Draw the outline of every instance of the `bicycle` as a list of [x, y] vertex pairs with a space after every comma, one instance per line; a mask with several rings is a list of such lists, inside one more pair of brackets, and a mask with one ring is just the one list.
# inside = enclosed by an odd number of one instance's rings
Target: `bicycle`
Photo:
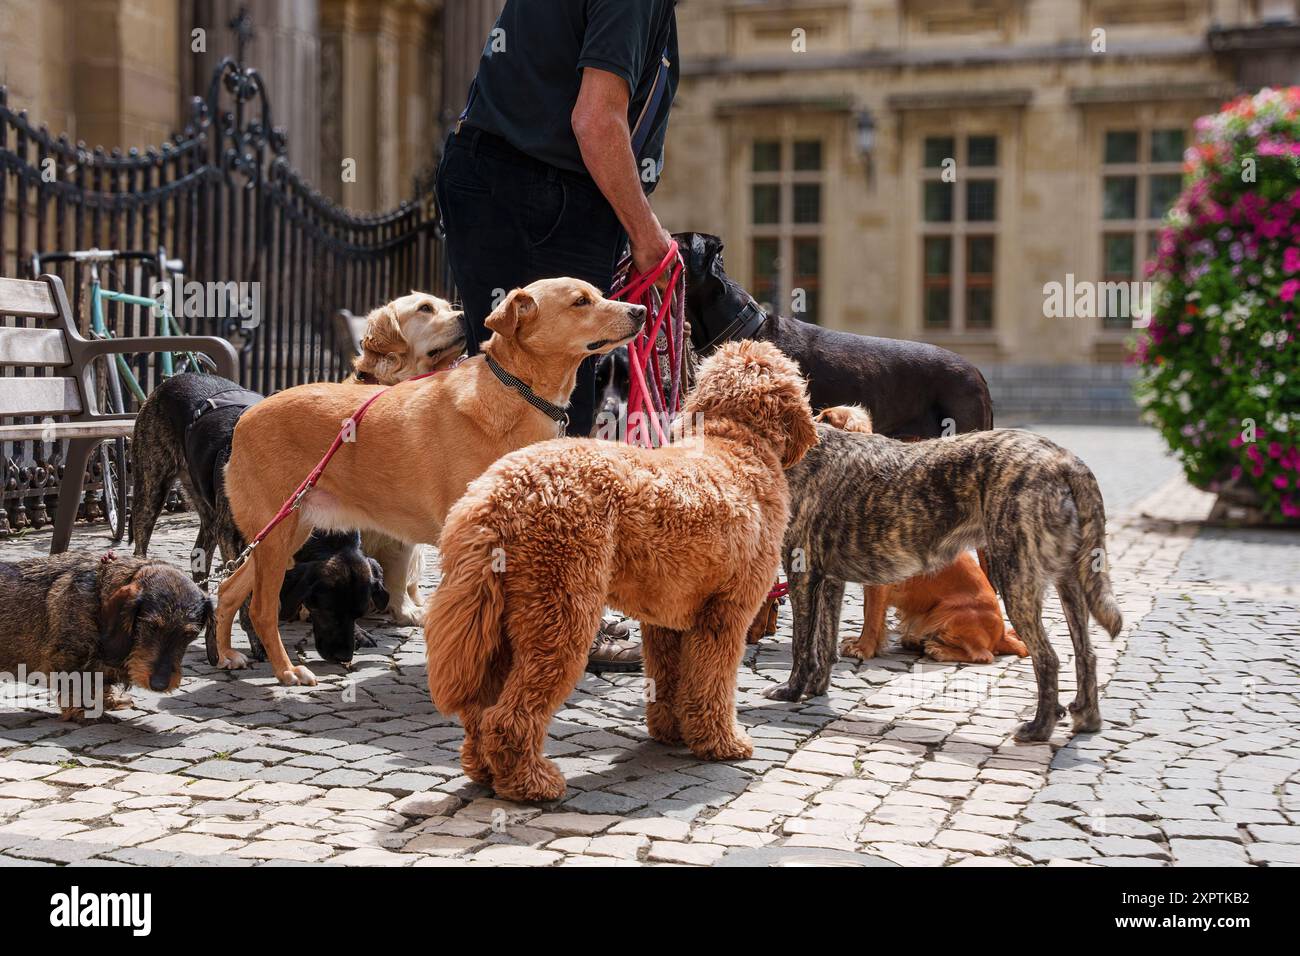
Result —
[[[177, 259], [168, 259], [162, 247], [155, 252], [106, 250], [94, 249], [67, 252], [35, 253], [32, 258], [33, 275], [41, 274], [42, 266], [58, 262], [71, 262], [90, 268], [90, 280], [87, 288], [90, 311], [90, 333], [93, 338], [112, 338], [104, 317], [104, 301], [151, 310], [158, 319], [159, 335], [185, 335], [181, 326], [164, 300], [105, 289], [100, 277], [100, 265], [107, 267], [115, 261], [137, 261], [147, 265], [166, 284], [171, 273], [183, 271], [183, 263]], [[103, 442], [98, 452], [102, 480], [103, 508], [113, 543], [119, 543], [126, 533], [128, 519], [126, 438], [118, 438]], [[112, 413], [121, 414], [127, 411], [123, 382], [137, 402], [145, 402], [147, 395], [123, 354], [93, 367], [105, 370], [95, 375], [95, 400], [98, 406]], [[216, 371], [211, 359], [192, 352], [181, 352], [179, 362], [173, 352], [159, 353], [159, 370], [164, 378], [185, 371]]]

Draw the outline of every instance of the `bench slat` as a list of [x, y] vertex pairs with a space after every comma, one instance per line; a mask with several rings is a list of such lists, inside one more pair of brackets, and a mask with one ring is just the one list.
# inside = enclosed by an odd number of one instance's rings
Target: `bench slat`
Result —
[[76, 414], [82, 411], [79, 393], [75, 379], [67, 377], [0, 377], [0, 416], [30, 416]]
[[89, 422], [71, 422], [28, 425], [14, 425], [0, 426], [0, 442], [41, 440], [56, 441], [73, 438], [94, 437], [111, 438], [132, 436], [135, 421], [123, 421]]
[[50, 288], [45, 282], [37, 281], [0, 278], [0, 315], [13, 315], [37, 318], [53, 318], [58, 316], [58, 309]]
[[57, 329], [41, 329], [0, 326], [0, 365], [21, 366], [67, 366], [71, 360], [65, 344], [63, 332]]

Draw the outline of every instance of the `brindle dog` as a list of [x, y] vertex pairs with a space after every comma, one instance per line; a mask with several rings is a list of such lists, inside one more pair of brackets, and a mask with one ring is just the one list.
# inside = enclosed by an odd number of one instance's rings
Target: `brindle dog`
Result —
[[[153, 531], [174, 481], [178, 478], [201, 523], [192, 553], [201, 560], [193, 566], [193, 580], [202, 585], [207, 579], [216, 545], [225, 561], [234, 560], [244, 549], [245, 541], [233, 519], [224, 486], [223, 471], [230, 456], [233, 431], [240, 416], [263, 397], [217, 375], [185, 373], [162, 382], [141, 407], [135, 423], [133, 445], [133, 504], [130, 527], [137, 557], [146, 556]], [[358, 646], [374, 646], [374, 639], [355, 629], [356, 621], [373, 609], [387, 608], [390, 598], [379, 563], [363, 553], [359, 532], [319, 530], [294, 554], [294, 566], [286, 577], [280, 596], [281, 619], [290, 620], [302, 606], [309, 612], [316, 650], [325, 661], [350, 663]], [[265, 653], [245, 606], [240, 615], [254, 659], [265, 660]], [[210, 663], [216, 661], [215, 634], [206, 633]]]
[[[21, 667], [52, 682], [57, 676], [59, 701], [65, 721], [82, 718], [88, 701], [73, 699], [71, 681], [79, 675], [102, 674], [104, 687], [140, 685], [161, 693], [173, 690], [181, 683], [183, 654], [202, 629], [212, 627], [214, 611], [212, 602], [180, 571], [160, 561], [70, 552], [54, 556], [0, 564], [0, 670], [11, 675]], [[108, 694], [102, 703], [105, 710], [131, 706], [130, 697]]]
[[837, 654], [840, 609], [846, 582], [884, 586], [947, 567], [963, 550], [986, 548], [992, 582], [1003, 597], [1011, 623], [1030, 651], [1038, 686], [1037, 712], [1016, 734], [1019, 740], [1047, 740], [1062, 712], [1058, 706], [1058, 660], [1041, 622], [1045, 584], [1056, 584], [1074, 646], [1078, 689], [1071, 707], [1075, 732], [1095, 731], [1101, 726], [1094, 658], [1088, 634], [1089, 611], [1114, 637], [1123, 625], [1105, 566], [1105, 513], [1095, 476], [1076, 456], [1041, 436], [1016, 429], [980, 432], [909, 444], [878, 435], [849, 433], [821, 423], [818, 444], [787, 474], [793, 502], [783, 546], [794, 616], [793, 666], [789, 681], [766, 692], [769, 699], [794, 700], [826, 693]]

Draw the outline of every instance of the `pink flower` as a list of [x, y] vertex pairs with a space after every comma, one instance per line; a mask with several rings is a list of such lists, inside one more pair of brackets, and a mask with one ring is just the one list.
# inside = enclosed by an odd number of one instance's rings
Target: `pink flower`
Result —
[[1270, 443], [1268, 450], [1269, 457], [1276, 459], [1280, 457], [1282, 453], [1282, 449], [1281, 444], [1275, 441]]
[[1273, 482], [1275, 487], [1281, 490], [1287, 490], [1289, 483], [1287, 476], [1276, 476]]
[[1287, 273], [1300, 272], [1300, 248], [1293, 246], [1286, 249], [1283, 256], [1283, 271]]
[[1284, 515], [1291, 518], [1300, 517], [1300, 508], [1292, 500], [1289, 496], [1284, 496], [1281, 500], [1281, 509]]
[[1287, 302], [1293, 301], [1300, 293], [1300, 279], [1290, 279], [1281, 284], [1279, 295], [1282, 301]]

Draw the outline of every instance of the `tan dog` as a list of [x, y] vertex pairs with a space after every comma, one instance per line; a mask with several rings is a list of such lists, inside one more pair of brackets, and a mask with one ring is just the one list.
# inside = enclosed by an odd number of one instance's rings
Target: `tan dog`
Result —
[[[574, 388], [578, 366], [588, 355], [603, 354], [630, 340], [644, 322], [645, 308], [606, 300], [592, 285], [575, 279], [549, 279], [513, 291], [486, 321], [493, 334], [482, 354], [432, 378], [400, 384], [376, 400], [297, 511], [290, 513], [221, 587], [217, 615], [217, 663], [230, 669], [247, 666], [245, 657], [231, 649], [231, 626], [236, 609], [251, 594], [251, 617], [278, 678], [283, 684], [316, 683], [307, 667], [291, 665], [279, 635], [277, 621], [279, 591], [289, 559], [315, 527], [374, 529], [408, 543], [435, 543], [446, 513], [470, 482], [502, 454], [557, 434], [557, 422], [524, 397], [526, 387], [539, 402], [564, 405]], [[248, 409], [237, 425], [224, 481], [235, 520], [249, 541], [269, 522], [375, 388], [342, 384], [316, 384], [287, 389]], [[489, 358], [518, 384], [507, 385], [489, 365]]]
[[[413, 292], [370, 312], [361, 342], [362, 353], [354, 361], [354, 372], [345, 382], [356, 384], [395, 385], [419, 375], [448, 369], [464, 351], [465, 335], [461, 311], [455, 310], [446, 300], [425, 293]], [[424, 614], [418, 590], [423, 566], [420, 547], [375, 531], [364, 531], [362, 535], [362, 551], [380, 564], [390, 595], [387, 613], [399, 625], [419, 625]]]
[[579, 680], [605, 604], [641, 620], [647, 675], [655, 692], [645, 711], [649, 735], [670, 745], [685, 742], [698, 757], [713, 760], [748, 759], [754, 748], [735, 717], [735, 686], [748, 626], [776, 574], [790, 499], [783, 468], [796, 464], [817, 440], [804, 384], [794, 363], [769, 343], [749, 341], [728, 344], [702, 365], [697, 386], [686, 401], [683, 420], [702, 422], [698, 431], [667, 447], [646, 449], [591, 439], [560, 439], [506, 455], [473, 484], [449, 514], [440, 544], [444, 581], [430, 600], [426, 620], [429, 688], [439, 710], [460, 713], [466, 732], [461, 761], [467, 775], [508, 799], [557, 799], [566, 788], [563, 774], [543, 753], [547, 724]]

